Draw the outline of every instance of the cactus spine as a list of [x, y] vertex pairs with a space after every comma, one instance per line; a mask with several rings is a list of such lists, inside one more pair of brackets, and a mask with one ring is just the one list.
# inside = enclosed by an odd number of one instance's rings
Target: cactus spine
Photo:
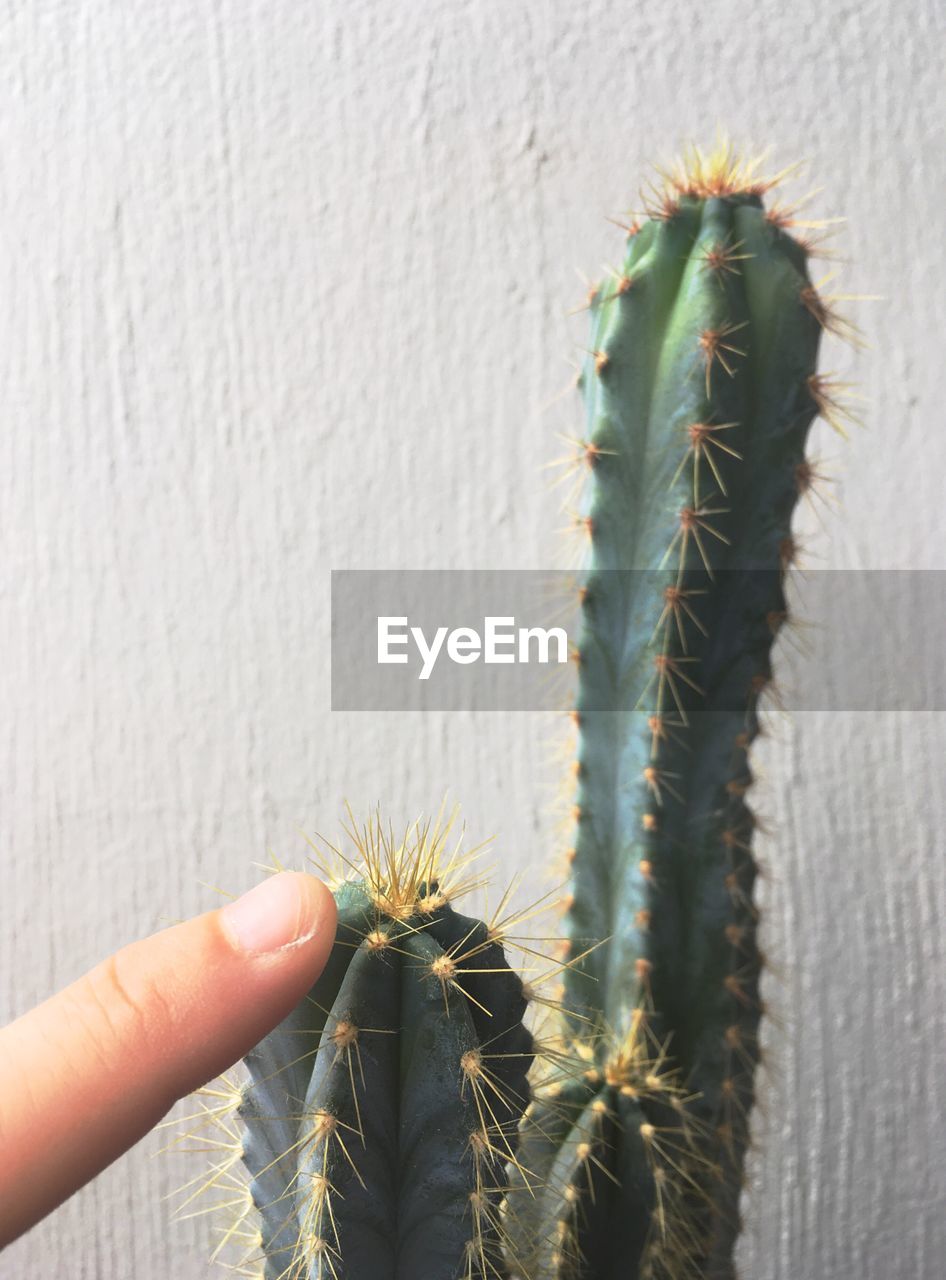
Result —
[[579, 668], [576, 824], [566, 929], [572, 964], [564, 973], [567, 1035], [573, 1060], [533, 1104], [525, 1129], [521, 1161], [542, 1185], [534, 1203], [518, 1210], [514, 1234], [527, 1261], [523, 1274], [557, 1280], [620, 1280], [656, 1276], [731, 1277], [761, 1013], [752, 813], [745, 798], [752, 779], [746, 753], [759, 730], [759, 700], [771, 680], [770, 650], [787, 612], [782, 580], [794, 554], [790, 520], [799, 495], [812, 480], [804, 445], [814, 417], [839, 412], [833, 385], [815, 372], [820, 335], [839, 322], [808, 276], [808, 247], [790, 235], [791, 215], [763, 205], [770, 184], [724, 149], [708, 158], [698, 154], [661, 191], [647, 221], [630, 229], [624, 265], [589, 296], [593, 339], [578, 380], [586, 408], [585, 456], [591, 476], [582, 521], [590, 538], [590, 563], [583, 587]]
[[337, 886], [339, 927], [328, 965], [306, 1001], [246, 1059], [251, 1078], [239, 1097], [243, 1125], [242, 1158], [251, 1175], [250, 1194], [261, 1228], [255, 1257], [263, 1256], [265, 1280], [479, 1280], [503, 1274], [499, 1207], [507, 1163], [514, 1158], [519, 1121], [530, 1092], [525, 1079], [533, 1059], [532, 1039], [521, 1023], [527, 1003], [522, 982], [505, 959], [499, 928], [462, 915], [451, 905], [464, 890], [464, 857], [445, 857], [446, 832], [417, 828], [400, 843], [373, 821], [358, 837], [363, 872]]

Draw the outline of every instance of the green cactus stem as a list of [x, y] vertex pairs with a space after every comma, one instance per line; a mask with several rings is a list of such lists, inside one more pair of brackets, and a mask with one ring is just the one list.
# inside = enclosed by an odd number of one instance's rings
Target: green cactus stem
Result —
[[362, 872], [335, 889], [340, 923], [328, 966], [306, 999], [246, 1060], [250, 1075], [238, 1106], [243, 1125], [242, 1158], [251, 1176], [250, 1193], [260, 1232], [256, 1252], [267, 1280], [483, 1280], [506, 1274], [499, 1207], [506, 1180], [505, 1167], [515, 1156], [519, 1121], [530, 1096], [526, 1076], [533, 1060], [532, 1038], [521, 1022], [528, 1002], [522, 982], [506, 961], [499, 928], [458, 913], [453, 904], [469, 884], [463, 855], [445, 856], [446, 831], [420, 827], [399, 842], [376, 821], [357, 834]]
[[[791, 235], [792, 215], [763, 203], [771, 185], [725, 148], [708, 158], [698, 155], [658, 193], [645, 223], [631, 227], [623, 265], [590, 294], [591, 348], [579, 378], [586, 409], [587, 501], [580, 518], [591, 540], [579, 651], [577, 820], [566, 928], [573, 964], [564, 974], [569, 1033], [583, 1076], [559, 1081], [568, 1105], [555, 1096], [535, 1102], [529, 1123], [542, 1113], [546, 1140], [526, 1127], [524, 1159], [547, 1184], [540, 1209], [523, 1218], [543, 1238], [531, 1275], [569, 1280], [625, 1280], [652, 1275], [730, 1277], [762, 1015], [752, 817], [745, 797], [752, 780], [747, 753], [759, 730], [759, 701], [771, 681], [771, 646], [787, 616], [783, 574], [795, 555], [790, 518], [813, 473], [804, 449], [813, 418], [841, 413], [832, 383], [815, 372], [821, 331], [841, 324], [808, 275], [809, 248]], [[616, 1046], [626, 1055], [659, 1062], [652, 1089], [630, 1082], [633, 1106], [586, 1083], [612, 1074]], [[629, 1260], [605, 1244], [631, 1218], [651, 1223], [647, 1243]], [[595, 1143], [594, 1106], [618, 1137]], [[609, 1188], [606, 1213], [594, 1180]], [[589, 1183], [587, 1147], [597, 1151]]]

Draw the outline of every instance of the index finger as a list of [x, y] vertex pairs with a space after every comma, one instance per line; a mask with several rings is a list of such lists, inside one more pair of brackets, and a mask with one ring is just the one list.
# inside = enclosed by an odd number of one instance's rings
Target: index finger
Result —
[[235, 902], [125, 947], [79, 980], [0, 1031], [0, 1248], [22, 1233], [145, 1134], [177, 1100], [229, 1067], [283, 1019], [305, 994], [323, 968], [334, 938], [335, 906], [329, 890], [311, 875], [286, 871], [262, 883]]

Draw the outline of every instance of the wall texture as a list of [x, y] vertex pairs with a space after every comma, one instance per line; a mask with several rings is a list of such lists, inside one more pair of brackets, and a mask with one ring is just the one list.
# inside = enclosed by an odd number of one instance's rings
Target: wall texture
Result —
[[[799, 525], [817, 566], [944, 569], [942, 367], [944, 357], [945, 15], [937, 0], [724, 0], [720, 3], [511, 0], [7, 0], [0, 8], [0, 549], [0, 1014], [13, 1016], [124, 941], [213, 902], [207, 883], [242, 889], [268, 847], [301, 858], [298, 826], [332, 830], [343, 798], [404, 816], [456, 796], [474, 833], [495, 832], [506, 860], [534, 869], [553, 843], [554, 723], [544, 716], [330, 714], [328, 576], [330, 567], [546, 567], [559, 561], [561, 517], [541, 471], [577, 418], [571, 398], [538, 411], [565, 382], [584, 327], [565, 315], [584, 290], [577, 276], [617, 257], [621, 235], [604, 218], [632, 205], [650, 163], [724, 125], [749, 144], [772, 144], [776, 162], [808, 161], [794, 192], [824, 186], [812, 208], [850, 221], [837, 241], [843, 290], [882, 294], [883, 302], [853, 304], [873, 348], [859, 358], [832, 344], [825, 365], [860, 380], [866, 424], [846, 446], [821, 436], [842, 509]], [[944, 1104], [946, 723], [941, 715], [804, 713], [779, 721], [758, 753], [761, 807], [769, 816], [766, 943], [777, 964], [768, 995], [777, 1014], [741, 1259], [750, 1280], [938, 1280], [946, 1269]], [[213, 1226], [200, 1217], [171, 1227], [164, 1196], [180, 1173], [153, 1138], [0, 1258], [2, 1279], [195, 1280], [205, 1274]], [[870, 682], [869, 648], [849, 654]]]

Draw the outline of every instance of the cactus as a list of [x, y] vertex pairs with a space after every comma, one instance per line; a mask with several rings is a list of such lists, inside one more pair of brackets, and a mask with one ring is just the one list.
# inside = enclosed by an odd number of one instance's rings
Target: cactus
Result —
[[534, 1202], [518, 1209], [513, 1229], [529, 1277], [610, 1280], [666, 1275], [731, 1277], [761, 1013], [756, 876], [747, 750], [759, 731], [759, 701], [771, 682], [771, 644], [787, 618], [783, 575], [796, 554], [790, 523], [797, 499], [814, 478], [804, 447], [813, 418], [843, 413], [836, 385], [815, 371], [821, 332], [842, 323], [808, 276], [810, 246], [791, 236], [792, 213], [762, 200], [772, 185], [724, 147], [709, 158], [698, 153], [654, 195], [647, 220], [630, 228], [624, 265], [590, 294], [592, 344], [579, 376], [588, 419], [582, 453], [591, 475], [581, 521], [590, 539], [590, 561], [581, 594], [576, 819], [566, 931], [572, 963], [565, 973], [566, 1027], [572, 1062], [532, 1104], [520, 1158], [540, 1186]]
[[813, 245], [792, 230], [817, 225], [765, 200], [773, 185], [724, 146], [708, 157], [697, 152], [653, 194], [646, 220], [630, 227], [623, 266], [589, 295], [593, 342], [578, 380], [588, 420], [580, 455], [590, 474], [580, 522], [590, 539], [578, 653], [576, 834], [570, 851], [559, 1036], [545, 1045], [532, 1091], [526, 1079], [537, 1045], [522, 1023], [529, 993], [504, 956], [508, 927], [461, 916], [453, 904], [475, 881], [458, 849], [446, 857], [447, 828], [417, 827], [400, 843], [376, 821], [353, 833], [360, 856], [336, 885], [340, 930], [327, 967], [306, 1001], [248, 1057], [249, 1083], [219, 1088], [203, 1116], [225, 1127], [227, 1153], [206, 1185], [237, 1186], [236, 1163], [250, 1171], [245, 1220], [224, 1237], [246, 1243], [247, 1273], [275, 1280], [677, 1280], [731, 1280], [759, 1044], [761, 972], [748, 752], [760, 729], [760, 701], [771, 685], [771, 645], [788, 618], [784, 575], [797, 554], [790, 524], [796, 503], [819, 476], [804, 447], [817, 415], [842, 430], [843, 386], [816, 371], [821, 333], [849, 329], [808, 275]]
[[307, 997], [246, 1059], [249, 1080], [210, 1091], [219, 1103], [204, 1110], [205, 1118], [229, 1135], [226, 1158], [201, 1189], [239, 1185], [240, 1163], [249, 1174], [239, 1221], [225, 1231], [225, 1243], [243, 1243], [240, 1272], [271, 1280], [484, 1280], [504, 1275], [504, 1244], [499, 1211], [507, 1163], [515, 1159], [518, 1124], [529, 1097], [527, 1077], [534, 1056], [532, 1038], [521, 1022], [528, 1002], [526, 987], [505, 958], [502, 935], [516, 917], [486, 922], [462, 915], [453, 904], [476, 883], [467, 854], [446, 848], [450, 825], [415, 825], [400, 842], [375, 819], [353, 835], [358, 849], [355, 859], [344, 856], [347, 878], [334, 874], [338, 932], [327, 966]]

